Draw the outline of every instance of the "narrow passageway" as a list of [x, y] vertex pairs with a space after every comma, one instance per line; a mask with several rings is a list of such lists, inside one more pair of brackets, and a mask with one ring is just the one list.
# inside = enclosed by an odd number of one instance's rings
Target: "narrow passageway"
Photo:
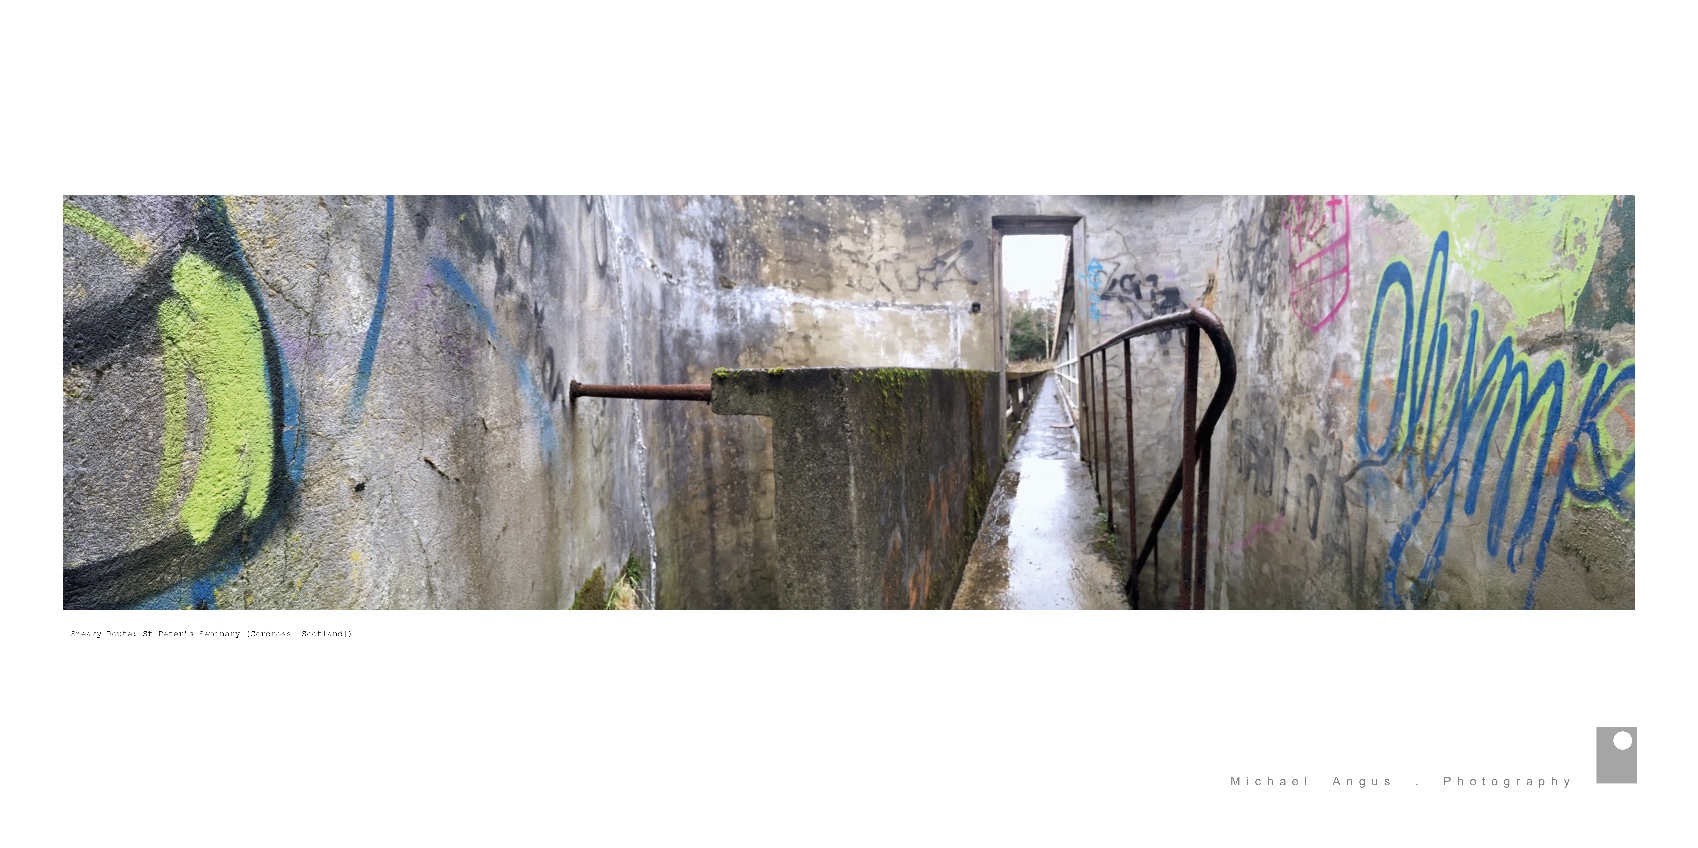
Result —
[[1057, 381], [1053, 373], [1045, 378], [1032, 407], [1029, 421], [1000, 480], [967, 563], [954, 605], [956, 609], [1128, 609], [1128, 605], [1111, 562], [1092, 547], [1098, 533], [1096, 522], [1097, 507], [1087, 467], [1079, 461], [1071, 423], [1057, 395]]

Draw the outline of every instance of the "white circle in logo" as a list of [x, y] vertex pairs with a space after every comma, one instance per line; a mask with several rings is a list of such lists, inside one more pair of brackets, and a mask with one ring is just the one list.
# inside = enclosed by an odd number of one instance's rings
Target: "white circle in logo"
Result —
[[1631, 734], [1625, 731], [1620, 731], [1613, 738], [1614, 745], [1619, 750], [1626, 750], [1632, 746], [1633, 742], [1633, 738]]

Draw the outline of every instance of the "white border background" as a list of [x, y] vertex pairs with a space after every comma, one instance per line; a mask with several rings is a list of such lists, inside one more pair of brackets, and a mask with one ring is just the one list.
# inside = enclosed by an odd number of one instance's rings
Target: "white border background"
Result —
[[[306, 2], [240, 11], [230, 4], [176, 3], [27, 12], [5, 38], [12, 332], [5, 334], [10, 548], [5, 625], [7, 831], [58, 843], [329, 844], [618, 840], [622, 842], [1116, 844], [1261, 840], [1409, 844], [1438, 840], [1653, 844], [1681, 841], [1674, 811], [1694, 790], [1690, 556], [1677, 353], [1693, 303], [1671, 247], [1692, 230], [1690, 49], [1680, 24], [1624, 3], [1486, 9], [1470, 3], [1407, 4], [1367, 15], [1359, 3], [1209, 6], [1187, 13], [1086, 5], [1006, 15], [987, 5], [626, 4], [544, 11], [505, 1], [369, 12], [356, 3]], [[1638, 399], [1647, 449], [1638, 522], [1638, 608], [1631, 612], [1088, 614], [682, 613], [590, 617], [539, 613], [79, 613], [60, 611], [60, 386], [54, 381], [63, 193], [1279, 193], [1298, 190], [1349, 192], [1636, 193], [1637, 251], [1649, 263], [1638, 341], [1651, 390]], [[353, 640], [76, 640], [71, 628], [207, 627], [350, 628]], [[1637, 787], [1593, 785], [1594, 726], [1637, 725], [1644, 735]], [[1433, 787], [1445, 775], [1570, 778], [1566, 791]], [[1228, 788], [1228, 776], [1309, 776], [1306, 790]], [[1389, 789], [1332, 790], [1332, 777], [1390, 777]]]

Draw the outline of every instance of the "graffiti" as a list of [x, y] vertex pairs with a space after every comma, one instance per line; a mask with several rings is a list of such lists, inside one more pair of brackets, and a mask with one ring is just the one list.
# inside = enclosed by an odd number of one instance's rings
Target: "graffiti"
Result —
[[[1252, 526], [1244, 538], [1225, 545], [1224, 549], [1230, 553], [1240, 552], [1254, 542], [1258, 535], [1264, 534], [1271, 536], [1277, 534], [1282, 528], [1282, 522], [1277, 520]], [[1222, 547], [1217, 541], [1209, 540], [1208, 547], [1213, 548]]]
[[1631, 324], [1635, 322], [1634, 283], [1634, 252], [1631, 248], [1635, 238], [1635, 197], [1631, 195], [1616, 199], [1610, 210], [1601, 233], [1597, 259], [1575, 305], [1573, 322], [1576, 327], [1607, 330], [1619, 323]]
[[448, 259], [438, 258], [427, 264], [427, 272], [442, 280], [466, 306], [477, 320], [488, 342], [500, 352], [514, 370], [518, 387], [533, 420], [539, 430], [540, 441], [545, 461], [554, 462], [558, 447], [551, 413], [551, 408], [523, 355], [504, 339], [497, 326], [493, 315], [484, 305], [469, 283]]
[[[1441, 231], [1435, 239], [1422, 290], [1417, 299], [1409, 266], [1400, 261], [1391, 263], [1382, 274], [1365, 343], [1355, 439], [1361, 459], [1352, 474], [1367, 468], [1393, 472], [1401, 459], [1404, 485], [1422, 494], [1391, 542], [1383, 574], [1379, 603], [1392, 608], [1423, 604], [1444, 562], [1447, 540], [1459, 501], [1466, 516], [1478, 512], [1483, 485], [1492, 471], [1498, 476], [1486, 517], [1485, 549], [1492, 558], [1502, 555], [1510, 573], [1533, 561], [1523, 607], [1531, 609], [1559, 513], [1569, 504], [1604, 507], [1625, 523], [1634, 521], [1634, 449], [1615, 447], [1604, 423], [1634, 389], [1635, 367], [1631, 359], [1615, 368], [1598, 361], [1589, 374], [1576, 373], [1578, 391], [1568, 396], [1568, 365], [1559, 353], [1540, 369], [1507, 333], [1494, 345], [1481, 343], [1481, 311], [1472, 307], [1460, 358], [1449, 356], [1453, 327], [1443, 311], [1451, 260], [1450, 233]], [[1401, 337], [1396, 344], [1396, 376], [1382, 434], [1370, 434], [1372, 414], [1384, 405], [1375, 378], [1378, 335], [1395, 293], [1401, 297]], [[1413, 598], [1400, 594], [1398, 576], [1429, 508], [1443, 513], [1428, 535], [1426, 558], [1411, 579]], [[1453, 369], [1448, 391], [1445, 372]]]
[[[265, 303], [221, 197], [198, 198], [180, 210], [187, 218], [180, 238], [153, 253], [107, 222], [66, 200], [64, 223], [94, 237], [134, 272], [136, 284], [120, 302], [66, 314], [66, 368], [98, 367], [138, 354], [132, 350], [144, 336], [158, 339], [163, 413], [159, 468], [150, 508], [174, 528], [162, 538], [130, 551], [64, 570], [64, 603], [67, 608], [116, 605], [211, 607], [214, 589], [233, 576], [273, 527], [281, 507], [302, 479], [305, 454], [304, 432], [299, 424], [299, 396], [279, 349]], [[199, 408], [198, 428], [190, 429], [190, 405]], [[190, 462], [190, 436], [196, 440]]]
[[[130, 203], [125, 217], [146, 230], [133, 236], [97, 213], [109, 199], [86, 208], [69, 198], [63, 203], [68, 298], [64, 323], [67, 418], [66, 516], [68, 521], [120, 522], [107, 539], [67, 539], [63, 597], [65, 607], [213, 608], [221, 592], [277, 539], [307, 472], [301, 400], [259, 282], [223, 198], [144, 198]], [[550, 347], [544, 352], [541, 389], [525, 359], [498, 331], [494, 317], [459, 270], [445, 258], [427, 263], [417, 295], [406, 310], [388, 311], [398, 278], [394, 260], [396, 205], [392, 195], [385, 200], [383, 251], [371, 316], [358, 347], [344, 417], [351, 426], [364, 420], [385, 325], [410, 322], [422, 299], [434, 292], [453, 293], [485, 337], [454, 352], [452, 337], [443, 344], [452, 358], [468, 366], [487, 344], [511, 365], [547, 462], [555, 461], [556, 442], [550, 403], [565, 393]], [[150, 413], [158, 443], [111, 445], [110, 432], [146, 432]], [[520, 252], [516, 270], [528, 274], [536, 245]], [[103, 374], [116, 370], [124, 375], [109, 384], [123, 390], [99, 389]], [[137, 476], [145, 479], [145, 490], [128, 485]], [[366, 480], [356, 480], [352, 492], [363, 492]], [[540, 309], [527, 312], [540, 325]]]
[[1085, 270], [1078, 274], [1079, 282], [1087, 286], [1089, 291], [1088, 302], [1088, 316], [1093, 321], [1100, 321], [1102, 316], [1100, 305], [1103, 298], [1103, 290], [1107, 276], [1100, 260], [1094, 258], [1089, 261]]
[[[1102, 289], [1101, 298], [1105, 300], [1125, 301], [1130, 300], [1141, 300], [1143, 296], [1136, 274], [1123, 274], [1109, 282], [1107, 286]], [[1153, 289], [1156, 278], [1152, 274], [1149, 279]]]
[[1552, 312], [1561, 312], [1564, 327], [1574, 325], [1581, 296], [1600, 253], [1599, 236], [1617, 203], [1613, 196], [1508, 197], [1392, 196], [1385, 200], [1431, 239], [1445, 232], [1457, 249], [1456, 263], [1470, 278], [1485, 284], [1508, 303], [1515, 317], [1511, 328]]
[[1332, 320], [1347, 298], [1349, 292], [1351, 216], [1348, 198], [1333, 195], [1325, 199], [1293, 195], [1286, 229], [1290, 260], [1291, 291], [1290, 298], [1291, 307], [1301, 321], [1315, 332]]
[[357, 419], [362, 414], [367, 390], [375, 357], [389, 286], [394, 227], [394, 196], [386, 197], [386, 209], [383, 253], [378, 290], [372, 316], [365, 339], [349, 404], [349, 419]]
[[965, 256], [973, 250], [975, 242], [969, 239], [964, 241], [957, 247], [935, 257], [926, 265], [919, 269], [918, 276], [920, 287], [929, 282], [935, 292], [945, 283], [958, 284], [963, 283], [974, 286], [978, 285], [980, 281], [970, 278], [960, 266]]
[[1281, 266], [1279, 262], [1279, 246], [1287, 241], [1278, 238], [1280, 214], [1277, 207], [1264, 209], [1239, 222], [1233, 230], [1228, 249], [1228, 259], [1235, 279], [1241, 284], [1245, 284], [1259, 296], [1266, 294]]
[[[1248, 431], [1241, 419], [1234, 419], [1228, 427], [1235, 449], [1235, 468], [1240, 479], [1248, 483], [1250, 492], [1274, 502], [1278, 516], [1291, 518], [1290, 532], [1305, 531], [1312, 541], [1322, 533], [1322, 481], [1336, 478], [1342, 461], [1343, 446], [1341, 441], [1324, 439], [1313, 430], [1307, 430], [1294, 442], [1287, 442], [1284, 422], [1277, 423], [1267, 432]], [[1263, 406], [1268, 401], [1252, 400], [1251, 407]], [[1251, 392], [1252, 399], [1261, 393]]]
[[[1133, 323], [1159, 316], [1173, 313], [1189, 308], [1182, 298], [1178, 286], [1161, 287], [1158, 274], [1144, 275], [1141, 285], [1137, 272], [1114, 275], [1114, 271], [1107, 270], [1100, 259], [1092, 259], [1079, 278], [1089, 289], [1088, 312], [1092, 320], [1101, 321], [1103, 302], [1113, 302], [1124, 306], [1126, 317]], [[1158, 340], [1165, 345], [1174, 333], [1170, 330], [1162, 330], [1157, 333]], [[1143, 284], [1148, 284], [1147, 293]]]

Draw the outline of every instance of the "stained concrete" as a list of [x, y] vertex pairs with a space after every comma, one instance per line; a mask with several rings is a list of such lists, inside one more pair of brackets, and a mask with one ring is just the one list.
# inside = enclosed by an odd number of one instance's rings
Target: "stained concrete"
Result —
[[[712, 415], [702, 404], [566, 399], [566, 383], [702, 383], [717, 367], [886, 366], [996, 370], [999, 364], [987, 197], [138, 197], [65, 197], [63, 462], [65, 605], [79, 607], [482, 608], [598, 606], [593, 573], [617, 573], [635, 555], [660, 607], [775, 607], [774, 477], [770, 425], [757, 418]], [[192, 313], [185, 330], [166, 320], [194, 303], [191, 277], [172, 277], [182, 260], [213, 264], [220, 314]], [[177, 336], [193, 341], [184, 367]], [[235, 450], [240, 462], [207, 461]]]
[[[595, 572], [640, 557], [664, 607], [769, 607], [778, 604], [773, 429], [762, 418], [715, 416], [699, 404], [615, 401], [566, 403], [565, 382], [705, 383], [714, 369], [818, 366], [996, 370], [1002, 366], [993, 220], [1004, 215], [1077, 216], [1065, 343], [1079, 351], [1141, 319], [1199, 304], [1220, 315], [1238, 352], [1238, 388], [1212, 444], [1210, 607], [1634, 607], [1635, 205], [1633, 198], [1327, 197], [394, 197], [66, 197], [64, 240], [63, 565], [67, 606], [364, 607], [570, 607]], [[1173, 333], [1134, 344], [1139, 514], [1149, 516], [1178, 458], [1179, 339]], [[1530, 414], [1515, 408], [1511, 365], [1561, 391]], [[1108, 362], [1110, 431], [1123, 427], [1123, 361]], [[1464, 363], [1482, 413], [1453, 418]], [[213, 266], [217, 286], [197, 294], [185, 261]], [[1127, 491], [1119, 463], [1097, 484]], [[1202, 394], [1212, 391], [1217, 367], [1203, 356]], [[1555, 431], [1536, 426], [1547, 404], [1557, 408]], [[1493, 373], [1485, 363], [1501, 343], [1507, 360]], [[894, 561], [923, 554], [905, 537]], [[1449, 421], [1470, 426], [1463, 439], [1444, 436]], [[913, 567], [943, 580], [935, 561]]]
[[[1086, 234], [1075, 256], [1071, 286], [1076, 306], [1062, 342], [1080, 351], [1154, 314], [1200, 305], [1219, 315], [1236, 350], [1238, 384], [1212, 441], [1208, 605], [1212, 608], [1630, 608], [1635, 605], [1635, 202], [1633, 197], [1323, 196], [1047, 197], [1042, 212], [1083, 216]], [[1134, 340], [1131, 353], [1138, 455], [1138, 514], [1149, 517], [1180, 457], [1179, 389], [1183, 350], [1176, 335]], [[1107, 366], [1109, 432], [1124, 427], [1123, 359], [1111, 354]], [[1212, 393], [1219, 370], [1207, 350], [1200, 361], [1200, 395]], [[1124, 511], [1125, 470], [1118, 462], [1108, 471]], [[1523, 391], [1538, 412], [1516, 409]]]
[[994, 393], [986, 390], [995, 374], [954, 370], [804, 368], [761, 371], [723, 369], [714, 373], [712, 409], [720, 415], [757, 415], [771, 418], [776, 491], [779, 607], [790, 609], [946, 608], [951, 601], [1001, 465], [1001, 427]]
[[994, 494], [983, 525], [969, 557], [954, 609], [1128, 609], [1128, 603], [1120, 588], [1120, 570], [1097, 550], [1096, 504], [1087, 467], [1080, 461], [1071, 423], [1057, 396], [1057, 379], [1050, 374], [1038, 390], [1030, 418]]

